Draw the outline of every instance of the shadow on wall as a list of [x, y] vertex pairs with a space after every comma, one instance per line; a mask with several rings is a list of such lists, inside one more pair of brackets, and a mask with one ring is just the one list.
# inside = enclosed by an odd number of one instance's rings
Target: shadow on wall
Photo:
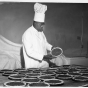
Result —
[[23, 53], [23, 48], [21, 46], [20, 52], [21, 60], [21, 64], [22, 68], [25, 68], [25, 63]]

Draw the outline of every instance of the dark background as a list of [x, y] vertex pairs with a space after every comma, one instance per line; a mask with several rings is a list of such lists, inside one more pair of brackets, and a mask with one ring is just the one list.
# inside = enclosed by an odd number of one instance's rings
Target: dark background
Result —
[[[47, 5], [47, 8], [45, 22], [46, 25], [45, 30], [44, 32], [47, 38], [48, 42], [55, 46], [58, 46], [62, 48], [64, 52], [64, 55], [69, 56], [85, 56], [87, 54], [87, 50], [88, 32], [88, 3], [53, 3], [43, 3], [42, 1], [42, 3]], [[4, 36], [6, 38], [15, 43], [22, 43], [22, 35], [25, 31], [25, 30], [31, 26], [33, 21], [34, 15], [34, 2], [22, 3], [24, 2], [19, 3], [13, 2], [15, 3], [9, 2], [1, 3], [0, 8], [0, 35]], [[83, 48], [82, 46], [83, 44]]]

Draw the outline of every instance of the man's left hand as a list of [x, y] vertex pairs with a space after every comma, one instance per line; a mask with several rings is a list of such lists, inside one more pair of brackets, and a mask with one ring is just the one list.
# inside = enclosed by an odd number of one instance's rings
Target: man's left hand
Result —
[[46, 57], [51, 60], [51, 59], [55, 58], [50, 54], [47, 54]]

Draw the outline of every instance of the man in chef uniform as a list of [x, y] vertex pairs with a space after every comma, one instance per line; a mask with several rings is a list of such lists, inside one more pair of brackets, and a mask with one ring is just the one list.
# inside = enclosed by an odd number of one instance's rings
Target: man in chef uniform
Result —
[[[39, 3], [35, 3], [34, 6], [34, 12], [35, 10], [33, 25], [25, 31], [22, 37], [23, 47], [23, 52], [25, 64], [25, 68], [45, 68], [49, 67], [49, 63], [45, 60], [48, 59], [47, 56], [47, 50], [52, 51], [50, 50], [54, 47], [52, 45], [48, 43], [46, 38], [43, 32], [45, 19], [45, 13], [47, 10], [47, 6]], [[51, 62], [55, 63], [56, 61], [56, 64], [59, 59], [52, 59]], [[58, 62], [60, 65], [60, 61]]]

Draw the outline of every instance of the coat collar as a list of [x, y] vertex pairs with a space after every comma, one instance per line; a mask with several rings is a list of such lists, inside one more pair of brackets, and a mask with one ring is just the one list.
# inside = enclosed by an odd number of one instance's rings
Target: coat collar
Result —
[[41, 36], [40, 38], [41, 34], [44, 39], [44, 34], [42, 30], [42, 32], [38, 32], [32, 25], [32, 30], [35, 35], [41, 40]]

